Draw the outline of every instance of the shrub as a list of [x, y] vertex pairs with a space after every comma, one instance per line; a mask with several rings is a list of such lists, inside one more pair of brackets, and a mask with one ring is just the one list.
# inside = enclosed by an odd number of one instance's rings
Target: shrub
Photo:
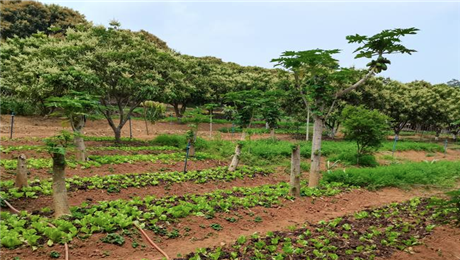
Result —
[[343, 132], [345, 135], [345, 139], [355, 141], [357, 145], [357, 164], [359, 164], [362, 156], [365, 154], [369, 154], [381, 147], [384, 140], [385, 140], [386, 136], [385, 130], [387, 126], [386, 123], [388, 117], [376, 110], [368, 110], [361, 106], [346, 106], [342, 113], [343, 123], [342, 121], [343, 128]]
[[[154, 145], [163, 146], [168, 146], [177, 147], [181, 149], [185, 149], [187, 145], [188, 139], [186, 135], [164, 134], [163, 134], [156, 136], [152, 141], [153, 146]], [[195, 147], [198, 149], [204, 149], [209, 147], [209, 141], [207, 141], [203, 139], [198, 137], [195, 143]]]

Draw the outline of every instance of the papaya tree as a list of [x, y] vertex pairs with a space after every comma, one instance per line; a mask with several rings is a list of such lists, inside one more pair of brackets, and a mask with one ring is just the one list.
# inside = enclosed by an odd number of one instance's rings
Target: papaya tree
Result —
[[68, 202], [67, 190], [66, 185], [65, 178], [66, 158], [65, 160], [66, 148], [70, 141], [71, 137], [70, 133], [64, 131], [59, 135], [45, 139], [46, 144], [48, 152], [52, 158], [53, 167], [52, 165], [53, 174], [52, 178], [53, 182], [52, 187], [53, 193], [54, 213], [56, 218], [66, 215], [71, 215], [70, 208]]
[[144, 118], [146, 129], [147, 135], [149, 135], [149, 133], [148, 122], [152, 124], [154, 124], [159, 120], [165, 116], [166, 108], [167, 107], [163, 104], [158, 102], [152, 101], [145, 101], [141, 103], [141, 107], [143, 108]]
[[[235, 92], [231, 92], [227, 94], [229, 102], [233, 103], [232, 112], [235, 119], [234, 123], [242, 129], [241, 141], [244, 141], [246, 138], [246, 129], [250, 127], [253, 121], [257, 111], [261, 105], [261, 91], [254, 89], [250, 90], [247, 90]], [[228, 169], [230, 171], [235, 171], [237, 166], [238, 166], [241, 153], [242, 146], [242, 142], [238, 142], [235, 148], [235, 152], [232, 159], [231, 163]]]
[[[318, 186], [320, 178], [320, 166], [322, 135], [324, 125], [324, 121], [328, 118], [334, 107], [337, 100], [363, 84], [377, 73], [386, 70], [390, 61], [386, 56], [390, 54], [403, 53], [411, 54], [416, 51], [407, 48], [401, 44], [401, 37], [410, 34], [415, 34], [419, 30], [415, 28], [410, 28], [406, 29], [401, 29], [385, 30], [373, 36], [353, 35], [347, 36], [348, 43], [357, 43], [362, 45], [355, 50], [356, 55], [355, 58], [368, 58], [372, 60], [367, 64], [367, 71], [364, 73], [352, 69], [340, 68], [338, 61], [331, 56], [340, 52], [336, 49], [332, 50], [323, 50], [319, 49], [303, 51], [286, 51], [278, 58], [271, 61], [276, 62], [276, 66], [280, 66], [294, 74], [295, 82], [294, 86], [298, 91], [306, 108], [311, 109], [313, 115], [314, 123], [312, 146], [311, 166], [309, 180], [309, 186], [314, 187]], [[357, 74], [361, 74], [359, 81], [353, 81]]]
[[269, 91], [261, 93], [260, 102], [261, 106], [259, 109], [260, 114], [267, 124], [270, 130], [270, 136], [273, 141], [275, 138], [275, 129], [277, 126], [282, 114], [280, 113], [282, 112], [280, 102], [278, 102], [281, 95], [280, 91]]
[[98, 97], [82, 92], [71, 91], [70, 93], [61, 97], [52, 97], [47, 99], [46, 106], [58, 108], [58, 110], [55, 114], [63, 116], [70, 124], [74, 134], [74, 142], [77, 148], [78, 153], [77, 158], [81, 161], [86, 161], [87, 159], [86, 147], [84, 143], [82, 131], [86, 123], [87, 118], [95, 111], [99, 104]]

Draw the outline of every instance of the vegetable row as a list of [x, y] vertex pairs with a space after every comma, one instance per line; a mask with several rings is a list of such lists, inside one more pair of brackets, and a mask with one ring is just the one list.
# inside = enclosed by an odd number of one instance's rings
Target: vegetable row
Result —
[[[12, 214], [4, 211], [0, 213], [2, 220], [0, 224], [0, 242], [3, 247], [12, 248], [24, 245], [35, 247], [45, 243], [49, 244], [66, 242], [77, 236], [81, 238], [86, 238], [97, 232], [113, 233], [120, 230], [133, 228], [134, 222], [138, 222], [144, 227], [152, 230], [159, 235], [168, 235], [167, 226], [183, 218], [191, 215], [214, 219], [216, 213], [227, 212], [259, 206], [268, 207], [276, 207], [282, 205], [284, 201], [295, 199], [289, 195], [289, 185], [283, 182], [276, 185], [266, 185], [248, 188], [236, 187], [230, 190], [218, 190], [201, 195], [189, 194], [182, 196], [171, 196], [159, 198], [152, 196], [147, 196], [143, 198], [135, 197], [131, 200], [123, 200], [105, 201], [94, 204], [82, 203], [81, 207], [71, 207], [72, 216], [67, 219], [54, 220], [45, 216], [51, 213], [48, 208], [43, 208], [40, 215], [34, 215], [24, 212], [20, 214]], [[302, 196], [331, 196], [349, 189], [349, 187], [338, 184], [328, 184], [320, 188], [308, 188], [303, 182], [302, 191]], [[50, 228], [47, 223], [52, 223], [57, 228]]]
[[324, 260], [351, 259], [355, 260], [372, 259], [379, 257], [385, 258], [392, 254], [395, 249], [400, 250], [419, 244], [420, 239], [429, 234], [438, 222], [453, 211], [441, 211], [432, 204], [435, 199], [422, 199], [416, 198], [407, 202], [398, 204], [394, 203], [387, 206], [371, 210], [362, 211], [352, 215], [334, 219], [330, 221], [321, 221], [317, 224], [309, 225], [303, 228], [280, 232], [269, 232], [265, 235], [255, 234], [248, 237], [240, 236], [235, 243], [223, 247], [209, 248], [202, 248], [181, 258], [175, 258], [180, 260], [217, 259], [319, 259]]
[[[123, 155], [106, 155], [102, 156], [92, 155], [89, 156], [89, 161], [84, 162], [80, 161], [72, 160], [67, 160], [67, 166], [71, 168], [76, 168], [77, 166], [81, 166], [81, 168], [100, 167], [101, 165], [108, 164], [114, 164], [131, 163], [143, 161], [148, 161], [155, 162], [160, 161], [167, 164], [174, 162], [180, 161], [185, 159], [185, 153], [170, 153], [168, 154], [145, 154]], [[52, 160], [43, 158], [36, 159], [30, 158], [32, 159], [27, 159], [27, 164], [29, 168], [37, 169], [48, 168], [52, 168]], [[0, 166], [1, 166], [8, 170], [15, 169], [17, 168], [17, 160], [0, 160]], [[197, 160], [212, 159], [216, 157], [206, 153], [197, 152], [193, 158], [190, 158], [190, 160]]]
[[[255, 167], [241, 166], [235, 171], [229, 172], [226, 167], [219, 167], [196, 171], [180, 172], [160, 172], [144, 173], [118, 174], [102, 176], [81, 177], [77, 176], [65, 179], [68, 191], [85, 190], [100, 189], [104, 189], [110, 192], [118, 192], [122, 189], [133, 187], [137, 187], [156, 186], [160, 184], [170, 184], [191, 181], [198, 183], [205, 183], [211, 181], [232, 181], [236, 179], [242, 179], [245, 177], [251, 177], [269, 175], [271, 172]], [[27, 197], [28, 198], [36, 198], [41, 195], [50, 195], [52, 192], [52, 179], [46, 180], [37, 179], [29, 181], [29, 187], [18, 188], [14, 187], [14, 180], [0, 181], [0, 193], [1, 197], [11, 200]]]

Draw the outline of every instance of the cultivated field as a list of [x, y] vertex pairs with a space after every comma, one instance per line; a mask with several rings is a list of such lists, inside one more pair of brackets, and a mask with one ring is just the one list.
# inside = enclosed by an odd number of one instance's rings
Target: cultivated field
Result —
[[[380, 167], [356, 167], [338, 159], [353, 148], [353, 144], [339, 139], [324, 142], [323, 161], [338, 161], [336, 168], [324, 169], [322, 184], [317, 188], [310, 188], [302, 181], [300, 199], [289, 195], [289, 149], [283, 150], [289, 141], [271, 141], [268, 135], [251, 136], [242, 155], [242, 162], [234, 172], [227, 172], [233, 145], [231, 134], [212, 132], [213, 138], [209, 140], [208, 124], [201, 124], [198, 131], [197, 152], [188, 162], [188, 171], [183, 173], [185, 139], [181, 139], [188, 127], [175, 123], [159, 123], [152, 127], [154, 133], [148, 136], [143, 131], [143, 121], [133, 121], [134, 139], [124, 138], [122, 146], [115, 147], [109, 131], [101, 121], [89, 122], [85, 130], [89, 161], [80, 163], [74, 159], [73, 148], [68, 149], [67, 156], [66, 183], [72, 216], [58, 220], [53, 219], [51, 160], [41, 139], [58, 133], [64, 127], [55, 119], [17, 118], [14, 139], [8, 139], [7, 117], [2, 116], [1, 195], [22, 213], [13, 215], [12, 210], [2, 204], [2, 237], [2, 258], [7, 259], [34, 259], [63, 258], [65, 254], [63, 243], [67, 242], [71, 259], [159, 259], [163, 256], [150, 245], [135, 226], [140, 226], [146, 233], [170, 258], [185, 259], [208, 259], [237, 258], [244, 253], [244, 259], [303, 259], [306, 255], [313, 259], [448, 259], [457, 259], [460, 255], [460, 230], [445, 220], [454, 213], [438, 212], [439, 206], [434, 206], [432, 197], [446, 198], [443, 192], [457, 187], [460, 174], [460, 152], [457, 145], [451, 145], [444, 155], [442, 143], [401, 141], [395, 156], [391, 156], [392, 141], [385, 143], [376, 156]], [[26, 154], [29, 167], [29, 187], [20, 189], [14, 187], [16, 156]], [[306, 181], [309, 162], [309, 145], [302, 145], [302, 179]], [[281, 135], [286, 140], [290, 135]]]

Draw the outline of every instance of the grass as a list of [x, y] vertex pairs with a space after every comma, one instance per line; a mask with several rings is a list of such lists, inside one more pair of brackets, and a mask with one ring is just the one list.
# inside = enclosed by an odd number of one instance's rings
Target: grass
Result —
[[435, 182], [437, 186], [449, 187], [453, 185], [460, 180], [460, 161], [443, 161], [437, 162], [432, 162], [409, 163], [401, 164], [395, 164], [387, 166], [381, 166], [373, 168], [352, 168], [344, 170], [338, 170], [325, 174], [323, 178], [324, 182], [339, 182], [350, 185], [365, 187], [373, 189], [385, 187], [398, 187], [402, 188], [417, 185], [421, 185], [432, 186]]
[[[288, 141], [275, 140], [269, 139], [259, 139], [255, 140], [241, 141], [243, 145], [241, 159], [243, 163], [256, 166], [271, 166], [283, 164], [290, 159], [293, 143]], [[356, 143], [347, 141], [323, 141], [322, 148], [322, 155], [334, 161], [339, 160], [351, 165], [356, 165], [356, 156], [354, 156], [356, 149]], [[195, 146], [197, 150], [218, 156], [219, 158], [228, 159], [233, 154], [235, 143], [227, 140], [222, 140], [218, 135], [212, 140], [206, 140], [198, 137]], [[442, 146], [437, 144], [409, 141], [400, 141], [397, 146], [397, 151], [404, 151], [411, 150], [433, 152], [438, 151], [442, 151]], [[187, 144], [187, 140], [184, 135], [159, 135], [149, 143], [152, 145], [161, 145], [177, 147], [184, 150]], [[304, 141], [300, 141], [301, 155], [304, 158], [311, 158], [311, 142]], [[375, 158], [363, 158], [360, 164], [363, 166], [376, 166]], [[393, 141], [386, 141], [380, 150], [385, 151], [391, 151], [393, 147]]]

